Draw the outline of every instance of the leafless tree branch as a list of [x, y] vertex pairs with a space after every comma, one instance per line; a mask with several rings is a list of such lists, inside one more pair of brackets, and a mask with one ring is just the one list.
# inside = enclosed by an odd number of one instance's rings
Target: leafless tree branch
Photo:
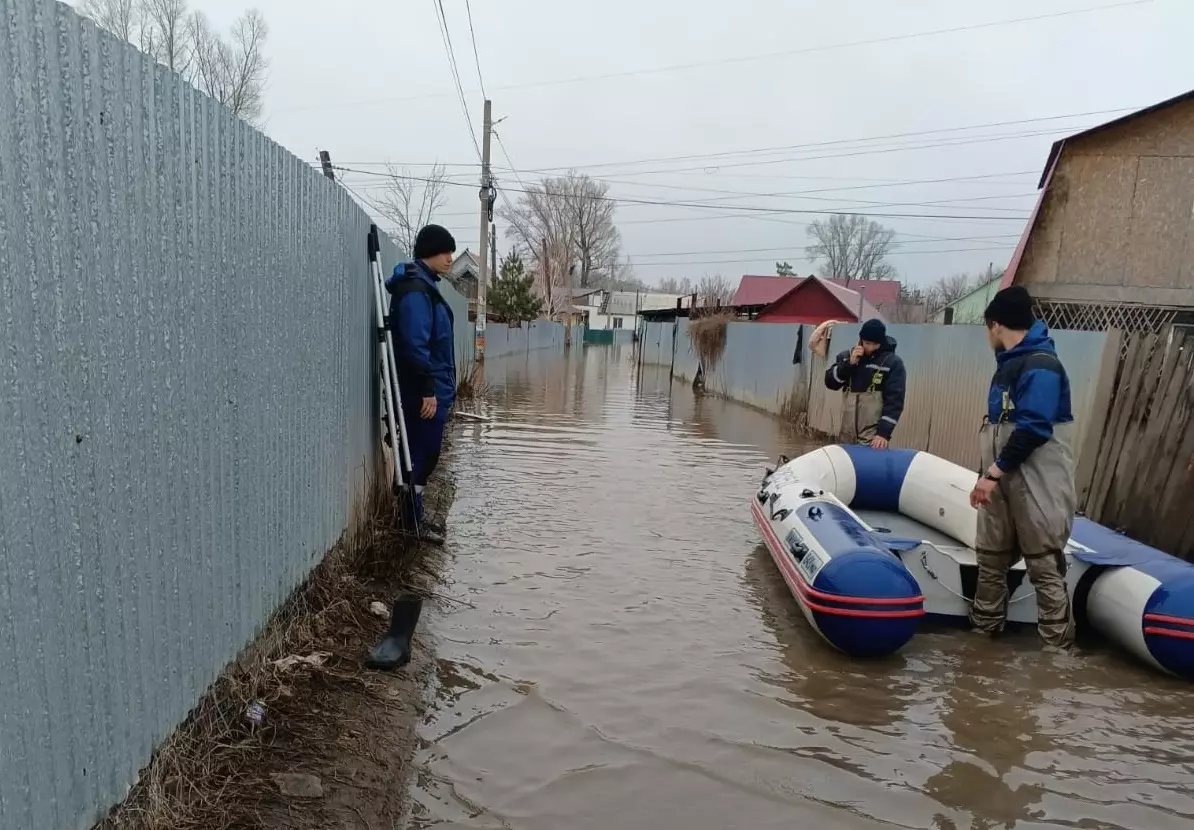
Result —
[[896, 277], [896, 270], [886, 259], [896, 244], [894, 231], [862, 216], [837, 214], [826, 220], [816, 220], [808, 227], [808, 234], [815, 241], [805, 249], [810, 260], [821, 261], [820, 272], [823, 277], [853, 280], [889, 279]]
[[384, 217], [394, 223], [395, 240], [408, 255], [413, 253], [415, 240], [418, 231], [432, 220], [433, 215], [443, 207], [446, 201], [445, 192], [447, 180], [446, 167], [436, 164], [426, 176], [414, 178], [408, 170], [387, 164], [388, 179], [385, 194], [376, 201], [376, 208]]

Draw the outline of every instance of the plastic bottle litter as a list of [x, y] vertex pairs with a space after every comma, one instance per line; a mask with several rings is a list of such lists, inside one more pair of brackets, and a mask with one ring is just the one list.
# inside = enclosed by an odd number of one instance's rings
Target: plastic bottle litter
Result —
[[265, 719], [265, 705], [260, 701], [255, 701], [246, 708], [246, 718], [255, 725], [259, 725], [263, 723]]

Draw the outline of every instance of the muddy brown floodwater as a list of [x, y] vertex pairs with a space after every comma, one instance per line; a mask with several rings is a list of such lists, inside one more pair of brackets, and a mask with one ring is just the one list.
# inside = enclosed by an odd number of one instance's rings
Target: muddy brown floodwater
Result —
[[447, 608], [429, 622], [440, 660], [432, 712], [421, 731], [429, 746], [420, 755], [412, 827], [560, 830], [666, 830], [886, 828], [1126, 828], [1188, 830], [1194, 825], [1194, 695], [1189, 687], [1139, 668], [1117, 653], [1097, 650], [1060, 664], [1038, 651], [1032, 631], [990, 644], [957, 630], [922, 631], [899, 656], [877, 662], [851, 661], [828, 649], [805, 624], [749, 519], [748, 504], [767, 460], [811, 446], [774, 419], [732, 403], [699, 398], [654, 367], [635, 370], [631, 348], [588, 348], [570, 356], [494, 361], [487, 368], [489, 423], [464, 425], [453, 456], [459, 491], [451, 513], [449, 594], [472, 605]]

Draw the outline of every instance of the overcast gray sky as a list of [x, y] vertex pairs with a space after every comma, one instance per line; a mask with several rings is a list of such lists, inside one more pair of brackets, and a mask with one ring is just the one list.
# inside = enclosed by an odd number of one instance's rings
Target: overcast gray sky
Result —
[[[643, 279], [772, 273], [777, 258], [807, 272], [805, 225], [822, 210], [931, 214], [921, 218], [874, 217], [896, 229], [902, 244], [894, 260], [904, 280], [926, 282], [950, 273], [1006, 264], [1035, 198], [1036, 181], [1052, 140], [1190, 88], [1194, 3], [1184, 0], [902, 0], [600, 0], [470, 0], [481, 71], [509, 157], [525, 182], [537, 169], [573, 166], [611, 182], [611, 194], [622, 199], [713, 204], [718, 209], [621, 203], [616, 212], [626, 251]], [[474, 251], [477, 243], [477, 160], [435, 15], [435, 0], [312, 2], [308, 0], [255, 0], [271, 26], [264, 130], [305, 160], [322, 147], [344, 166], [376, 171], [387, 159], [424, 172], [433, 161], [446, 162], [460, 183], [437, 219]], [[443, 0], [472, 126], [478, 134], [482, 100], [464, 0]], [[192, 0], [223, 26], [253, 0]], [[500, 187], [521, 187], [496, 143], [493, 154]], [[380, 179], [347, 173], [344, 180], [364, 196], [376, 196]], [[742, 206], [789, 212], [762, 215]]]

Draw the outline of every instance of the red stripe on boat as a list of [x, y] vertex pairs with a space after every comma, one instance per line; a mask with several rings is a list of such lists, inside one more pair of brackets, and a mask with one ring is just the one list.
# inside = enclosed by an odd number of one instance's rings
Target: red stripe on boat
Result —
[[[891, 606], [896, 605], [923, 604], [923, 594], [905, 598], [868, 598], [847, 596], [819, 591], [810, 585], [790, 557], [756, 502], [752, 502], [752, 513], [757, 525], [763, 533], [765, 541], [787, 582], [800, 594], [800, 598], [810, 610], [837, 616], [887, 619], [919, 617], [926, 614], [923, 608], [894, 610], [880, 610], [835, 608], [815, 603], [809, 598], [846, 604]], [[789, 578], [789, 573], [796, 579]]]
[[1166, 624], [1184, 626], [1194, 628], [1194, 619], [1151, 613], [1145, 613], [1143, 619], [1147, 622], [1154, 622]]

